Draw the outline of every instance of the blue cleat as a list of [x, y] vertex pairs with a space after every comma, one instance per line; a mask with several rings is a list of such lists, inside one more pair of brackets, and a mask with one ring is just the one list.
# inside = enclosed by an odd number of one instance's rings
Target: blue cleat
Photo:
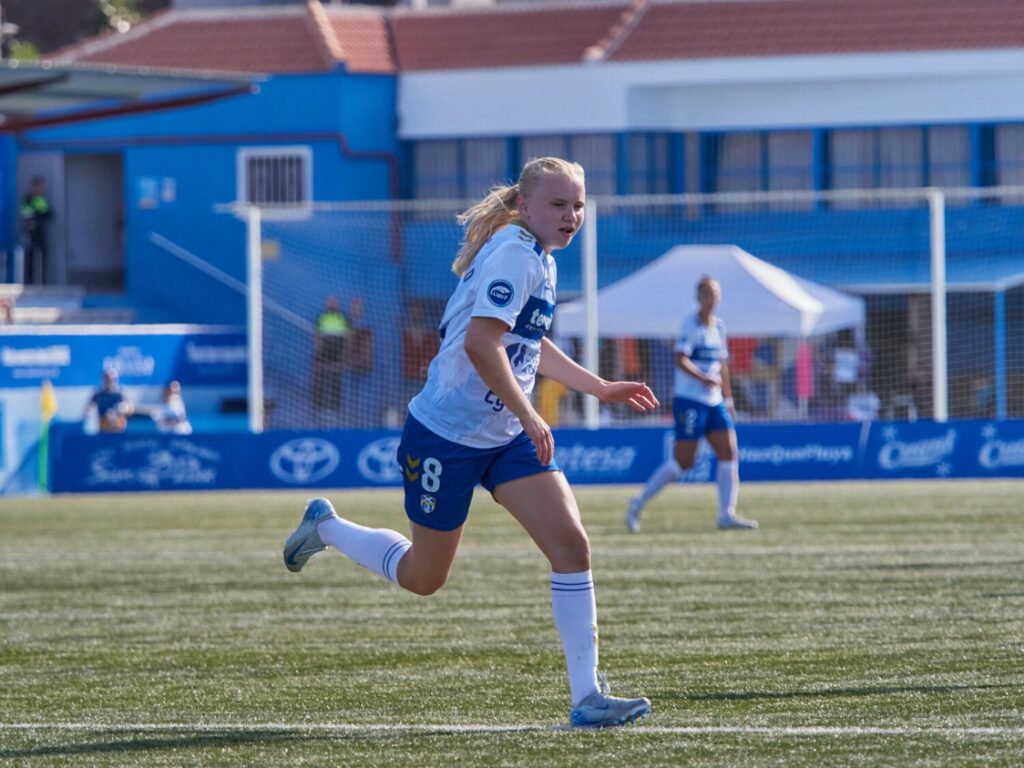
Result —
[[644, 717], [651, 712], [651, 702], [645, 697], [630, 699], [618, 698], [596, 690], [571, 709], [570, 726], [577, 728], [605, 728], [625, 725]]
[[720, 518], [717, 525], [719, 529], [726, 530], [728, 529], [753, 530], [759, 527], [757, 520], [745, 519], [734, 515], [732, 516]]
[[311, 556], [326, 549], [317, 531], [317, 524], [331, 517], [338, 518], [330, 502], [324, 498], [314, 498], [308, 502], [301, 522], [285, 542], [283, 553], [285, 566], [289, 571], [297, 572], [302, 569]]
[[651, 702], [645, 697], [630, 699], [617, 698], [610, 695], [610, 686], [603, 672], [597, 671], [598, 690], [586, 697], [572, 709], [570, 716], [570, 726], [578, 728], [602, 728], [626, 725], [644, 717], [651, 712]]

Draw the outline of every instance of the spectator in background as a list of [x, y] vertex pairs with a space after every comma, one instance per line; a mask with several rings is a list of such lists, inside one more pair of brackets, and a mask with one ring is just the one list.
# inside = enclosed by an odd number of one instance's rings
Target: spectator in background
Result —
[[184, 402], [181, 393], [180, 383], [172, 379], [163, 390], [161, 403], [151, 414], [159, 432], [166, 433], [184, 435], [192, 433], [192, 427], [188, 419]]
[[107, 368], [103, 370], [101, 386], [94, 392], [88, 403], [83, 417], [87, 424], [95, 412], [98, 419], [98, 428], [100, 432], [118, 433], [126, 431], [127, 418], [134, 410], [132, 404], [120, 387], [118, 373], [115, 368]]
[[44, 279], [47, 251], [47, 224], [52, 215], [52, 209], [45, 194], [46, 190], [45, 178], [36, 175], [32, 180], [30, 189], [24, 198], [20, 210], [24, 234], [24, 284], [44, 283]]
[[351, 329], [351, 324], [347, 316], [342, 312], [338, 296], [330, 295], [325, 298], [325, 305], [316, 322], [313, 370], [313, 407], [319, 411], [339, 412], [341, 407], [341, 375], [346, 353], [346, 339]]
[[370, 428], [380, 425], [380, 405], [382, 393], [379, 380], [375, 381], [372, 375], [373, 365], [373, 332], [364, 320], [364, 302], [360, 296], [353, 296], [349, 302], [347, 316], [350, 328], [344, 339], [341, 401], [342, 425], [351, 428]]

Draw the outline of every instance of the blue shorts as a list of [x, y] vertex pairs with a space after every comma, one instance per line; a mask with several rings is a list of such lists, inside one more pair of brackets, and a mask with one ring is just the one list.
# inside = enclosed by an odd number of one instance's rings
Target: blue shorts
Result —
[[734, 430], [734, 424], [724, 401], [712, 406], [701, 402], [684, 398], [676, 397], [673, 401], [673, 416], [675, 424], [675, 437], [677, 441], [695, 441], [707, 433], [720, 430]]
[[466, 522], [475, 486], [479, 483], [492, 493], [499, 484], [542, 472], [559, 470], [555, 463], [544, 465], [539, 462], [533, 442], [524, 432], [505, 445], [484, 449], [470, 448], [439, 437], [409, 415], [406, 420], [397, 454], [402, 471], [405, 494], [405, 511], [410, 520], [425, 527], [442, 531], [455, 530]]

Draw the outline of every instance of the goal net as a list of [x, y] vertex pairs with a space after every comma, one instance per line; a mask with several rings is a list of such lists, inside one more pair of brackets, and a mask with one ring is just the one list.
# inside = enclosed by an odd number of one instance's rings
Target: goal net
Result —
[[[735, 403], [740, 421], [783, 422], [882, 419], [1020, 417], [1024, 412], [1024, 268], [1017, 240], [1024, 224], [1021, 190], [947, 190], [940, 196], [926, 190], [821, 193], [785, 192], [701, 196], [601, 197], [590, 200], [592, 244], [582, 232], [570, 247], [555, 254], [560, 275], [553, 338], [572, 357], [583, 363], [588, 328], [581, 328], [585, 257], [594, 254], [597, 279], [597, 369], [603, 377], [647, 380], [665, 405], [672, 401], [673, 338], [685, 314], [696, 312], [695, 281], [706, 272], [721, 281]], [[423, 384], [427, 364], [438, 346], [437, 326], [456, 280], [449, 267], [463, 235], [454, 218], [468, 203], [455, 201], [316, 204], [307, 218], [278, 220], [266, 214], [262, 224], [263, 372], [266, 429], [396, 427], [404, 420], [407, 402]], [[581, 397], [542, 380], [534, 395], [538, 407], [551, 424], [583, 425], [587, 412]], [[340, 343], [318, 329], [318, 317], [335, 296], [349, 327]], [[649, 424], [668, 420], [668, 407], [652, 419], [618, 406], [600, 408], [600, 424]]]

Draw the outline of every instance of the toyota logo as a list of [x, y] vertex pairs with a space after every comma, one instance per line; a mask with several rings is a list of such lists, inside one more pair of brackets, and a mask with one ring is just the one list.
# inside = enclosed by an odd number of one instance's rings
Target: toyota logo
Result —
[[270, 469], [275, 476], [284, 482], [302, 485], [312, 483], [328, 476], [336, 469], [340, 461], [340, 455], [336, 446], [327, 440], [307, 437], [292, 440], [280, 446], [270, 457]]
[[396, 437], [387, 437], [375, 441], [365, 446], [358, 456], [357, 465], [360, 474], [368, 480], [384, 484], [396, 484], [401, 482], [402, 478], [401, 469], [396, 457], [400, 439]]

